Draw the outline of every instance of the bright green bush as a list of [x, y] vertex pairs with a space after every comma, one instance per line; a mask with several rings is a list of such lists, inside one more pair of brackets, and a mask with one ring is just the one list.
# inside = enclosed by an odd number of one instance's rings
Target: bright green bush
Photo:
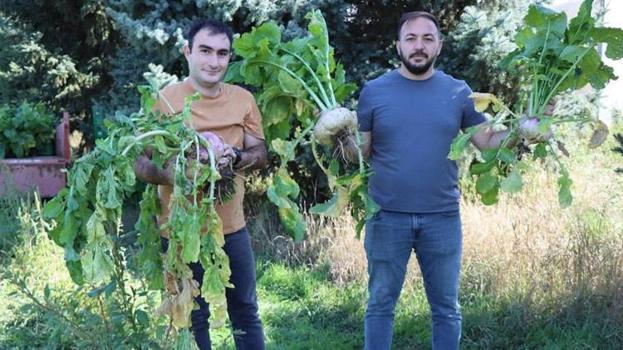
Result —
[[49, 113], [43, 104], [39, 103], [35, 104], [25, 102], [15, 108], [7, 106], [0, 107], [0, 159], [6, 157], [14, 157], [21, 158], [36, 155], [52, 155], [53, 151], [53, 142], [55, 135], [55, 125], [56, 119], [53, 114]]

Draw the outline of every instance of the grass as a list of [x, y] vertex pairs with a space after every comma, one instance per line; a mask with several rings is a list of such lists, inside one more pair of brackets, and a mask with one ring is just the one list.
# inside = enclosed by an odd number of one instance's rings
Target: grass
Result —
[[[621, 157], [610, 152], [611, 144], [594, 151], [572, 144], [567, 146], [574, 156], [566, 161], [573, 177], [574, 205], [566, 210], [557, 205], [556, 178], [547, 164], [533, 163], [522, 194], [503, 196], [497, 206], [485, 207], [477, 202], [466, 187], [462, 210], [464, 233], [464, 251], [460, 300], [464, 317], [462, 347], [468, 349], [623, 349], [623, 176], [614, 173]], [[252, 210], [249, 226], [257, 255], [257, 275], [261, 318], [264, 324], [268, 349], [360, 349], [363, 344], [363, 322], [366, 300], [366, 262], [361, 241], [354, 238], [353, 223], [349, 218], [329, 219], [309, 217], [308, 222], [310, 235], [304, 243], [293, 243], [281, 232], [273, 208], [260, 204]], [[102, 344], [102, 348], [132, 348], [127, 337], [138, 337], [124, 328], [104, 325], [122, 316], [120, 311], [105, 303], [108, 318], [103, 317], [98, 302], [106, 299], [91, 298], [71, 283], [63, 265], [62, 251], [48, 240], [36, 216], [36, 200], [16, 197], [0, 203], [0, 229], [4, 229], [0, 271], [0, 348], [17, 349], [43, 348], [56, 349], [93, 348], [93, 344]], [[403, 291], [396, 312], [394, 330], [394, 349], [428, 349], [430, 345], [430, 315], [416, 261], [412, 259]], [[166, 321], [154, 318], [142, 336], [152, 341], [150, 349], [169, 344], [163, 340]], [[228, 328], [212, 331], [214, 349], [234, 349], [233, 340]], [[146, 295], [141, 300], [141, 309], [151, 315], [157, 303], [157, 295]], [[107, 343], [98, 339], [118, 338], [118, 343]], [[35, 299], [24, 294], [24, 286], [33, 293]], [[91, 338], [91, 342], [79, 333], [86, 332]]]

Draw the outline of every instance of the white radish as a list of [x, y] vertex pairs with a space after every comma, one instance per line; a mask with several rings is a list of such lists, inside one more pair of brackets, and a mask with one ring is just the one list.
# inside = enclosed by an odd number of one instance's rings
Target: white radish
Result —
[[329, 145], [333, 145], [334, 141], [333, 139], [335, 135], [343, 131], [345, 131], [351, 134], [357, 129], [357, 119], [355, 113], [343, 107], [338, 107], [333, 109], [324, 111], [321, 114], [319, 119], [314, 128], [314, 136], [320, 144]]
[[[198, 134], [205, 139], [210, 145], [212, 147], [215, 158], [215, 162], [218, 162], [221, 158], [223, 154], [224, 150], [224, 142], [222, 138], [214, 133], [207, 131], [205, 131]], [[207, 150], [201, 149], [200, 152], [200, 158], [204, 158], [202, 154], [207, 153]], [[207, 155], [204, 159], [208, 159]]]

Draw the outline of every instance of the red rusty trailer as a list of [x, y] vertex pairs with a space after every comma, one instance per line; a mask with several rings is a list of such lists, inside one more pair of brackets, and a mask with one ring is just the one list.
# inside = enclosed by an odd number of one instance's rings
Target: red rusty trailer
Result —
[[64, 111], [61, 123], [56, 127], [55, 142], [55, 156], [45, 156], [24, 158], [0, 159], [0, 197], [7, 191], [7, 186], [15, 186], [17, 190], [24, 191], [36, 188], [43, 198], [52, 197], [57, 194], [60, 190], [66, 186], [66, 174], [65, 170], [69, 165], [71, 157], [69, 139], [69, 114]]

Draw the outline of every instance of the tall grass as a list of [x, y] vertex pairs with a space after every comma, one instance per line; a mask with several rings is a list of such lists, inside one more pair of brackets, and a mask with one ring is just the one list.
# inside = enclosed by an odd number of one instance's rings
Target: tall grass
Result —
[[[73, 283], [65, 266], [63, 249], [47, 238], [47, 234], [51, 224], [42, 219], [41, 201], [36, 194], [14, 194], [0, 201], [9, 205], [8, 210], [1, 213], [0, 218], [11, 223], [12, 230], [8, 236], [12, 237], [3, 247], [2, 265], [0, 265], [0, 339], [0, 349], [33, 349], [37, 348], [60, 349], [80, 348], [97, 349], [160, 349], [169, 345], [171, 339], [165, 339], [166, 320], [148, 316], [160, 301], [158, 294], [147, 290], [140, 282], [127, 276], [131, 283], [130, 299], [132, 303], [132, 315], [128, 315], [128, 310], [120, 305], [120, 287], [113, 288], [98, 286], [77, 286]], [[138, 326], [130, 327], [129, 317], [138, 320]]]
[[[609, 143], [596, 150], [589, 150], [579, 142], [567, 145], [573, 156], [564, 160], [573, 178], [574, 203], [570, 208], [562, 209], [558, 206], [556, 176], [553, 172], [553, 165], [533, 161], [526, 177], [524, 191], [515, 195], [503, 195], [496, 206], [481, 205], [475, 195], [467, 188], [461, 206], [464, 235], [464, 244], [461, 297], [465, 318], [464, 347], [469, 348], [537, 348], [551, 346], [565, 348], [620, 348], [623, 343], [623, 176], [613, 172], [618, 163]], [[366, 260], [362, 241], [355, 239], [354, 222], [347, 217], [335, 219], [308, 218], [309, 237], [305, 243], [295, 244], [279, 233], [275, 215], [264, 209], [251, 225], [260, 252], [289, 266], [319, 266], [326, 270], [334, 284], [343, 287], [354, 284], [366, 286]], [[396, 319], [399, 348], [401, 338], [406, 349], [426, 342], [406, 339], [422, 330], [414, 329], [413, 319], [421, 327], [428, 328], [426, 315], [423, 320], [416, 315], [427, 314], [419, 270], [415, 259], [411, 259], [408, 274]], [[425, 330], [419, 337], [429, 337]]]

